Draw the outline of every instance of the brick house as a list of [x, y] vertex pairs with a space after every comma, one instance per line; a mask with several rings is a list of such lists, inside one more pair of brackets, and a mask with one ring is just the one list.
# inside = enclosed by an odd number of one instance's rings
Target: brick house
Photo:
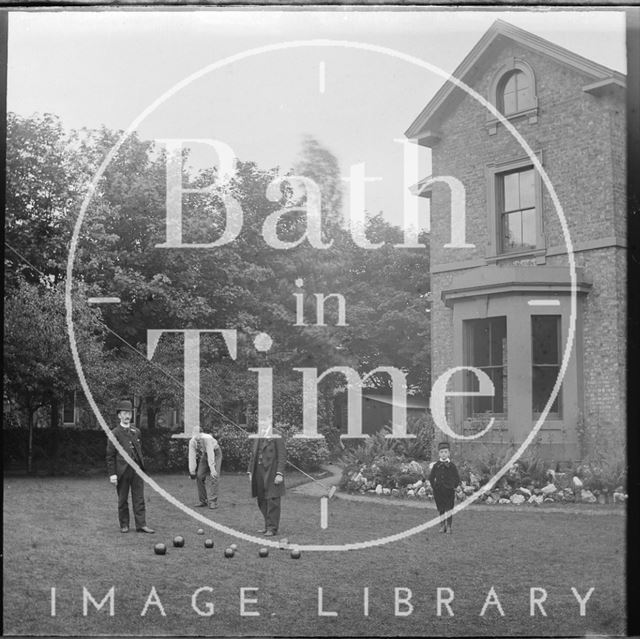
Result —
[[[431, 199], [432, 380], [455, 366], [475, 366], [492, 378], [494, 396], [447, 397], [448, 424], [458, 433], [469, 435], [479, 432], [494, 416], [495, 426], [477, 442], [496, 447], [522, 443], [547, 405], [562, 364], [571, 324], [571, 283], [568, 248], [554, 202], [530, 156], [499, 119], [466, 92], [448, 80], [405, 132], [409, 139], [431, 149], [433, 173], [414, 187], [415, 194]], [[626, 276], [625, 76], [498, 19], [453, 73], [501, 112], [526, 141], [548, 175], [563, 209], [576, 263], [575, 336], [561, 386], [537, 437], [541, 456], [558, 461], [577, 460], [592, 452], [624, 451], [625, 434]], [[439, 176], [455, 176], [465, 188], [466, 248], [445, 248], [452, 239], [451, 189]], [[469, 372], [458, 372], [449, 381], [449, 391], [478, 391], [477, 377]]]

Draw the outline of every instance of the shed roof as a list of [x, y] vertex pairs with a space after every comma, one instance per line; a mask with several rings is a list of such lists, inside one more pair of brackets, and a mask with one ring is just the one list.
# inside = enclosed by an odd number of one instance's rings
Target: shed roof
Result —
[[[422, 398], [407, 396], [402, 406], [411, 409], [426, 410], [428, 406], [426, 399]], [[372, 393], [364, 393], [363, 396], [367, 399], [390, 405], [394, 405], [393, 396], [389, 395]]]

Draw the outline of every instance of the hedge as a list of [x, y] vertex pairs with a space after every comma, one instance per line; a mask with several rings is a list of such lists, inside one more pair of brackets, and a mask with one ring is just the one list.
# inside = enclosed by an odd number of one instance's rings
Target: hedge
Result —
[[[33, 430], [32, 471], [39, 474], [70, 475], [107, 472], [105, 457], [107, 437], [102, 430], [59, 429], [43, 428]], [[188, 439], [173, 439], [170, 432], [165, 430], [142, 430], [142, 446], [145, 459], [145, 469], [150, 473], [175, 472], [187, 472]], [[223, 451], [223, 470], [229, 472], [247, 471], [253, 443], [244, 432], [231, 426], [217, 428], [216, 436]], [[307, 472], [317, 470], [328, 458], [328, 450], [324, 441], [292, 439], [288, 436], [286, 442], [289, 458], [293, 464]], [[26, 471], [28, 452], [28, 431], [23, 428], [4, 428], [3, 433], [3, 462], [5, 470]]]

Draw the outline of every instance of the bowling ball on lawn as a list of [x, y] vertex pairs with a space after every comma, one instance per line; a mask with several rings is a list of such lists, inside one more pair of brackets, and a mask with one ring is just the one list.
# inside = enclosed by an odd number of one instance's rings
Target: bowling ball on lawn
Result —
[[204, 544], [205, 548], [212, 548], [214, 547], [214, 543], [212, 539], [205, 539]]
[[173, 540], [173, 546], [176, 547], [180, 547], [178, 548], [184, 547], [185, 541], [183, 537], [181, 536], [175, 536]]
[[269, 553], [269, 552], [268, 548], [262, 547], [264, 548], [260, 548], [258, 552], [259, 556], [263, 558], [268, 557]]
[[235, 552], [232, 548], [229, 547], [225, 549], [224, 554], [226, 558], [231, 558], [234, 556]]
[[167, 549], [165, 544], [161, 543], [157, 543], [154, 547], [154, 550], [155, 554], [160, 555], [165, 555]]

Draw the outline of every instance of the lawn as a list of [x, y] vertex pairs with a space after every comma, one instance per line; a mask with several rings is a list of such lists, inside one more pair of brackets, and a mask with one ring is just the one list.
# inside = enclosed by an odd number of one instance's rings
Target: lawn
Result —
[[[306, 552], [296, 561], [285, 550], [272, 549], [268, 558], [259, 558], [256, 545], [208, 529], [216, 547], [205, 550], [199, 524], [147, 487], [147, 517], [156, 534], [119, 533], [114, 490], [105, 477], [87, 478], [5, 478], [4, 495], [4, 635], [262, 635], [308, 636], [550, 635], [623, 634], [625, 630], [624, 565], [624, 517], [555, 512], [501, 512], [498, 507], [466, 511], [456, 517], [454, 535], [441, 535], [432, 529], [394, 543], [370, 549], [341, 552]], [[362, 541], [408, 529], [432, 517], [434, 511], [333, 499], [329, 505], [329, 528], [321, 530], [319, 499], [290, 493], [283, 500], [281, 535], [299, 544], [339, 544]], [[222, 507], [214, 513], [216, 521], [251, 534], [262, 521], [254, 501], [249, 498], [245, 475], [225, 475], [222, 479]], [[188, 505], [194, 503], [195, 485], [183, 476], [167, 475], [154, 478], [173, 495]], [[87, 617], [83, 615], [83, 586], [99, 602], [114, 587], [114, 616], [89, 604]], [[530, 616], [530, 587], [546, 589], [545, 613]], [[453, 596], [450, 616], [445, 606], [437, 616], [437, 588], [449, 588], [442, 596]], [[196, 605], [205, 613], [213, 601], [215, 614], [201, 617], [191, 606], [195, 590], [210, 586], [196, 597]], [[582, 596], [594, 587], [583, 617], [572, 587]], [[500, 605], [488, 605], [484, 616], [479, 616], [492, 586]], [[166, 556], [155, 556], [152, 546], [160, 540], [170, 545]], [[236, 556], [227, 560], [222, 552], [231, 542], [239, 545]], [[181, 550], [170, 546], [175, 534], [184, 535], [187, 544]], [[318, 587], [323, 588], [323, 612], [336, 612], [333, 616], [318, 615]], [[153, 587], [162, 606], [150, 604], [141, 616]], [[56, 616], [51, 616], [50, 588], [56, 587]], [[251, 617], [240, 615], [242, 587], [245, 591], [245, 612], [260, 613]], [[396, 615], [395, 588], [400, 599], [410, 597], [410, 606], [400, 602]], [[368, 616], [363, 611], [364, 589], [369, 588]]]

